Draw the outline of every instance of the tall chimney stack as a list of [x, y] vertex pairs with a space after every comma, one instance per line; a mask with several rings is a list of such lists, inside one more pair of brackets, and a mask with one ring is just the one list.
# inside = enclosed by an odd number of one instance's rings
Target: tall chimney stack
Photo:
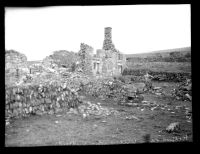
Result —
[[109, 39], [112, 40], [112, 28], [110, 27], [106, 27], [105, 30], [105, 39]]
[[114, 44], [112, 42], [112, 28], [110, 27], [105, 27], [104, 37], [105, 36], [104, 38], [103, 47], [104, 50], [113, 50], [114, 52], [115, 49]]

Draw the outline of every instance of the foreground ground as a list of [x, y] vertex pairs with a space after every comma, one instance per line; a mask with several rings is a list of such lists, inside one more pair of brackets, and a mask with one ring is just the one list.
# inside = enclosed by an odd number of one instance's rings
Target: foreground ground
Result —
[[[170, 96], [170, 90], [174, 88], [177, 83], [159, 82], [154, 82], [153, 85], [162, 87], [166, 95], [164, 96], [157, 95], [150, 93], [144, 93], [143, 96], [145, 101], [150, 103], [150, 105], [142, 103], [135, 106], [121, 106], [116, 104], [113, 100], [109, 99], [104, 100], [82, 94], [82, 98], [86, 101], [90, 101], [92, 103], [100, 103], [102, 106], [115, 111], [110, 115], [101, 117], [89, 116], [88, 118], [84, 118], [79, 114], [64, 112], [54, 115], [33, 116], [26, 118], [16, 120], [6, 127], [5, 138], [5, 142], [6, 146], [39, 146], [62, 145], [71, 145], [110, 144], [140, 143], [144, 143], [144, 136], [150, 133], [150, 142], [169, 142], [188, 141], [192, 141], [192, 119], [186, 117], [186, 111], [192, 109], [191, 102], [185, 101], [178, 101]], [[179, 122], [181, 127], [180, 131], [175, 133], [169, 133], [165, 131], [166, 127], [172, 122]]]

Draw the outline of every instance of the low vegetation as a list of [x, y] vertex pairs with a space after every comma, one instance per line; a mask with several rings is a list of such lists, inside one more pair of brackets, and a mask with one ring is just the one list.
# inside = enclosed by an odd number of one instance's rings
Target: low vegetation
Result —
[[69, 68], [74, 67], [74, 63], [75, 65], [78, 60], [78, 54], [74, 52], [71, 51], [71, 52], [64, 50], [60, 50], [58, 51], [54, 51], [53, 54], [47, 57], [48, 59], [48, 57], [52, 59], [54, 61], [52, 62], [56, 64], [60, 67], [64, 67]]

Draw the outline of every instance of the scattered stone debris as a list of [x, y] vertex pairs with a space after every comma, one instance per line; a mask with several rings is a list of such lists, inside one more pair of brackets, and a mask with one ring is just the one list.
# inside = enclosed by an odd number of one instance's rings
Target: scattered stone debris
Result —
[[192, 118], [192, 111], [188, 108], [186, 108], [185, 115], [186, 113], [186, 118], [189, 120], [193, 119]]
[[154, 86], [153, 91], [156, 95], [162, 95], [163, 93], [163, 91], [161, 87], [155, 87]]
[[126, 116], [125, 119], [128, 120], [137, 119], [135, 120], [140, 120], [140, 119], [133, 115], [129, 116]]
[[73, 114], [78, 114], [78, 112], [76, 108], [70, 108], [69, 112], [66, 113], [70, 114], [72, 113]]
[[109, 108], [103, 107], [98, 103], [99, 104], [93, 103], [92, 103], [89, 101], [85, 101], [78, 107], [78, 111], [82, 116], [84, 118], [92, 116], [101, 116], [99, 117], [105, 116], [105, 117], [110, 115], [112, 114], [117, 115], [118, 113], [119, 112], [113, 109], [114, 108]]
[[6, 126], [10, 125], [10, 123], [8, 119], [6, 121]]
[[177, 99], [179, 100], [183, 100], [183, 101], [185, 100], [192, 101], [192, 84], [191, 79], [187, 79], [187, 80], [181, 83], [177, 88], [172, 91], [172, 95]]
[[185, 95], [191, 102], [192, 98], [189, 94], [185, 94]]
[[166, 130], [168, 133], [177, 132], [180, 130], [180, 123], [178, 122], [173, 122], [175, 123], [171, 123], [166, 129]]
[[60, 123], [58, 122], [60, 121], [55, 121], [56, 124]]

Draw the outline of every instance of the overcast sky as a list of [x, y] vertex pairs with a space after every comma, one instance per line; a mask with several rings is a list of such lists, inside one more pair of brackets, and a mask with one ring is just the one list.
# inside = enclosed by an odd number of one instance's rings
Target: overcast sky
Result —
[[147, 52], [151, 51], [175, 48], [191, 46], [191, 22], [190, 5], [188, 4], [180, 5], [144, 5], [110, 6], [60, 6], [52, 7], [30, 8], [5, 8], [5, 44], [6, 50], [13, 49], [25, 54], [29, 60], [41, 60], [52, 53], [54, 51], [58, 50], [79, 51], [81, 42], [88, 44], [94, 48], [94, 52], [98, 49], [102, 49], [104, 37], [104, 27], [112, 27], [112, 40], [116, 48], [122, 52], [128, 54]]

